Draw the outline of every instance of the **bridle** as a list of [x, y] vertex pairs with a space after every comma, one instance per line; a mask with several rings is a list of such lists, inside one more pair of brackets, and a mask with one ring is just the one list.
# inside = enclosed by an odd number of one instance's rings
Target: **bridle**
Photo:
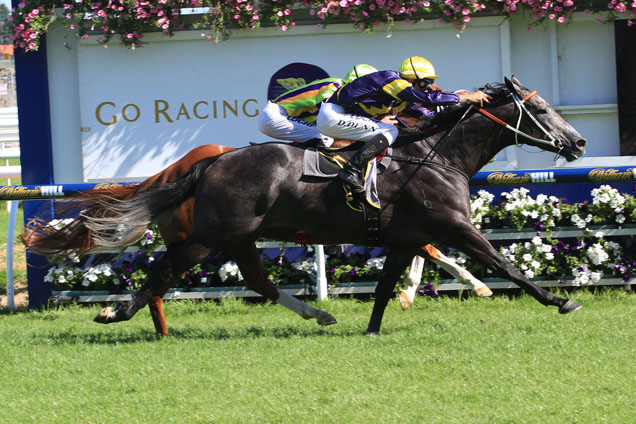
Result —
[[[511, 131], [515, 133], [515, 144], [519, 146], [518, 136], [520, 135], [525, 138], [533, 141], [539, 144], [548, 145], [557, 149], [559, 153], [563, 148], [562, 142], [554, 138], [528, 110], [525, 105], [525, 102], [537, 94], [537, 91], [531, 91], [526, 97], [522, 99], [512, 91], [510, 94], [515, 104], [519, 109], [520, 113], [517, 122], [516, 127], [514, 127], [479, 106], [474, 106], [476, 110]], [[539, 129], [543, 132], [547, 139], [536, 138], [520, 130], [520, 125], [524, 115], [524, 113], [530, 118]]]

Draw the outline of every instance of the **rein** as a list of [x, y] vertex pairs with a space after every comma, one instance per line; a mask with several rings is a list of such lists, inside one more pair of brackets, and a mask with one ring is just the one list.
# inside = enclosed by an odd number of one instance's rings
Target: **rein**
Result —
[[470, 177], [466, 173], [459, 169], [452, 166], [448, 165], [442, 163], [420, 158], [409, 156], [403, 156], [385, 155], [398, 162], [405, 162], [413, 164], [422, 165], [432, 165], [448, 170], [453, 171], [463, 176], [466, 180], [470, 180]]
[[[562, 143], [553, 137], [528, 110], [524, 103], [538, 93], [536, 91], [532, 91], [522, 99], [516, 94], [510, 91], [510, 95], [520, 111], [516, 126], [514, 127], [504, 121], [478, 105], [470, 105], [459, 120], [455, 124], [436, 144], [427, 155], [424, 159], [421, 158], [408, 156], [404, 157], [398, 156], [386, 155], [399, 162], [405, 162], [420, 165], [433, 165], [444, 169], [453, 171], [463, 176], [468, 180], [471, 178], [464, 172], [458, 168], [428, 159], [431, 154], [435, 154], [435, 147], [445, 140], [465, 118], [468, 113], [474, 108], [480, 113], [507, 129], [515, 133], [515, 144], [519, 147], [518, 135], [540, 144], [548, 145], [558, 149], [559, 151], [563, 148]], [[519, 129], [525, 113], [543, 133], [547, 139], [536, 138]]]
[[[525, 102], [537, 94], [537, 91], [533, 91], [521, 100], [515, 93], [509, 93], [520, 111], [519, 117], [517, 121], [516, 127], [514, 127], [497, 117], [481, 107], [475, 106], [476, 110], [497, 123], [503, 126], [507, 129], [515, 133], [515, 144], [519, 146], [518, 136], [520, 135], [525, 138], [533, 141], [539, 144], [549, 145], [550, 146], [556, 148], [560, 151], [563, 147], [561, 142], [554, 138], [538, 121], [528, 110], [525, 105]], [[534, 137], [520, 130], [520, 125], [524, 115], [524, 112], [544, 134], [548, 139], [542, 139]]]

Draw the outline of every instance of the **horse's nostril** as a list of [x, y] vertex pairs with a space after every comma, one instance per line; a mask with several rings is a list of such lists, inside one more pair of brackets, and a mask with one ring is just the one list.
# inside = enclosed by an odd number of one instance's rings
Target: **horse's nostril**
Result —
[[587, 142], [585, 139], [580, 139], [576, 141], [576, 143], [577, 147], [582, 148], [584, 148], [586, 146]]

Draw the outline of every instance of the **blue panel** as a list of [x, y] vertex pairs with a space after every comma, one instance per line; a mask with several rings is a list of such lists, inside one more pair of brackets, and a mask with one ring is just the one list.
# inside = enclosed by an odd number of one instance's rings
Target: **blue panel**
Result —
[[[16, 77], [22, 176], [22, 182], [29, 185], [53, 183], [52, 151], [47, 67], [46, 56], [46, 40], [43, 39], [38, 52], [23, 53], [16, 50], [15, 57]], [[52, 285], [43, 282], [46, 260], [38, 255], [27, 254], [27, 268], [29, 303], [30, 308], [39, 308], [46, 305], [52, 289]], [[44, 202], [24, 202], [24, 216], [25, 222], [29, 220]]]

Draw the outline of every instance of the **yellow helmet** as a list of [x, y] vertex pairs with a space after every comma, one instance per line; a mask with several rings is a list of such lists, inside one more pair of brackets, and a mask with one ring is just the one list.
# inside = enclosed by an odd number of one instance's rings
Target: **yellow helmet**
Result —
[[347, 74], [344, 79], [344, 83], [349, 83], [357, 78], [368, 74], [373, 73], [379, 71], [374, 67], [367, 64], [358, 64], [353, 67]]
[[435, 70], [432, 64], [425, 58], [417, 56], [413, 56], [406, 59], [400, 66], [398, 70], [402, 78], [415, 80], [424, 79], [428, 79], [433, 80], [439, 77], [435, 74]]

